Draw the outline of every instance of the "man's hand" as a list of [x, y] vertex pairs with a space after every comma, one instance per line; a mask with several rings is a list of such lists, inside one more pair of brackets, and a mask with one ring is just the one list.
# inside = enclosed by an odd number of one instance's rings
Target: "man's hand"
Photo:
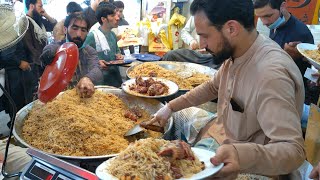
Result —
[[310, 179], [319, 180], [320, 180], [320, 161], [316, 167], [314, 167], [309, 176]]
[[25, 71], [29, 70], [27, 71], [31, 70], [30, 64], [26, 61], [21, 60], [19, 67], [21, 70]]
[[158, 110], [156, 114], [154, 114], [152, 119], [149, 121], [143, 123], [142, 125], [146, 125], [155, 124], [153, 123], [157, 122], [161, 125], [160, 126], [164, 127], [168, 121], [168, 120], [171, 116], [172, 115], [172, 111], [168, 104], [165, 105], [165, 106]]
[[105, 64], [105, 60], [99, 60], [99, 65], [101, 69], [107, 70], [108, 68], [109, 67]]
[[76, 87], [77, 89], [77, 91], [81, 98], [89, 98], [94, 94], [95, 88], [94, 90], [94, 85], [91, 80], [87, 77], [82, 77], [84, 78], [81, 78]]
[[192, 40], [189, 45], [189, 46], [191, 50], [195, 50], [199, 48], [199, 45], [197, 41], [196, 40]]
[[317, 86], [320, 86], [320, 73], [316, 73], [311, 75], [318, 78], [317, 82]]
[[296, 42], [292, 42], [286, 43], [285, 42], [284, 49], [292, 58], [293, 59], [295, 60], [303, 57], [299, 52], [296, 47], [299, 43], [302, 43], [297, 41]]
[[205, 49], [198, 49], [197, 51], [202, 54], [209, 54], [209, 52]]
[[210, 159], [211, 163], [216, 166], [222, 163], [224, 163], [224, 167], [217, 173], [209, 178], [210, 179], [236, 179], [237, 175], [238, 176], [240, 169], [239, 159], [238, 154], [234, 146], [229, 144], [224, 144], [217, 149], [216, 154], [215, 156]]
[[40, 14], [52, 23], [57, 23], [57, 20], [56, 20], [47, 14], [47, 13], [43, 8], [41, 12], [40, 13]]
[[45, 10], [43, 8], [42, 11], [39, 13], [46, 18], [49, 17], [49, 16]]
[[123, 60], [124, 58], [125, 57], [121, 54], [116, 54], [115, 57], [116, 55], [116, 60]]

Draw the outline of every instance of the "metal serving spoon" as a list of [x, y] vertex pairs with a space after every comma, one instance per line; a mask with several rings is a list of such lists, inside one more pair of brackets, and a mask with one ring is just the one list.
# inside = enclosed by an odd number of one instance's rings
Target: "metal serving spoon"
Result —
[[128, 131], [126, 133], [124, 136], [131, 136], [139, 133], [145, 130], [146, 129], [147, 129], [158, 132], [164, 133], [164, 127], [162, 127], [155, 125], [144, 125], [142, 122], [141, 124], [137, 124], [132, 128]]

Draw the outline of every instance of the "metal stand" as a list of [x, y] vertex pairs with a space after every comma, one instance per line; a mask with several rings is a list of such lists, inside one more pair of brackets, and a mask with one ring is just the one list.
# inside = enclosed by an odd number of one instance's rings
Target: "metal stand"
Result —
[[21, 174], [21, 172], [12, 174], [8, 174], [5, 170], [6, 164], [8, 153], [10, 142], [10, 138], [11, 140], [14, 125], [16, 113], [17, 111], [16, 106], [13, 100], [10, 95], [0, 83], [0, 87], [3, 92], [5, 97], [8, 99], [10, 104], [11, 104], [12, 108], [12, 112], [11, 123], [10, 130], [8, 138], [6, 145], [4, 159], [2, 168], [1, 172], [5, 178], [10, 178], [14, 177], [22, 175]]

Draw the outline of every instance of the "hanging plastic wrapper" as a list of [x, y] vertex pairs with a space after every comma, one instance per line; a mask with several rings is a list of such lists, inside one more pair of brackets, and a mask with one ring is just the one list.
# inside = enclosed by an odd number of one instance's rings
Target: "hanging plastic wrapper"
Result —
[[141, 45], [144, 46], [148, 46], [148, 42], [149, 34], [151, 31], [151, 23], [148, 19], [144, 19], [144, 20], [137, 23], [138, 29], [138, 37], [141, 37]]
[[174, 122], [174, 126], [173, 139], [182, 139], [186, 140], [189, 144], [194, 144], [197, 137], [201, 129], [206, 126], [206, 124], [213, 120], [217, 117], [216, 113], [209, 112], [205, 110], [195, 107], [190, 107], [177, 112], [173, 114]]
[[150, 32], [148, 37], [149, 45], [149, 52], [167, 52], [171, 50], [169, 40], [168, 42], [167, 34], [165, 30], [161, 28], [159, 28], [159, 33]]
[[168, 36], [170, 47], [170, 49], [174, 49], [172, 50], [178, 49], [183, 46], [181, 45], [183, 44], [180, 37], [181, 30], [184, 24], [185, 24], [186, 18], [183, 16], [179, 14], [179, 9], [177, 6], [174, 10], [174, 13], [171, 18], [168, 24], [168, 32], [169, 30]]

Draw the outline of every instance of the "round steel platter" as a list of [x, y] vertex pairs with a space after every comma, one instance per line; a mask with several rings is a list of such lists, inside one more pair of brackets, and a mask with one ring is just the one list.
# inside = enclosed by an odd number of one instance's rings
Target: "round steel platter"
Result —
[[[148, 62], [150, 63], [154, 63], [168, 70], [183, 72], [195, 72], [204, 74], [210, 76], [208, 77], [213, 77], [217, 70], [207, 66], [205, 66], [198, 64], [186, 62], [182, 62], [166, 61], [158, 61], [154, 62]], [[134, 64], [134, 65], [127, 69], [126, 74], [129, 78], [136, 78], [129, 75], [131, 71], [133, 71], [134, 68], [141, 64], [142, 64], [142, 62], [138, 62]], [[178, 89], [181, 91], [188, 91], [191, 89]]]
[[[124, 92], [120, 89], [113, 88], [102, 86], [96, 86], [96, 89], [103, 92], [107, 93], [111, 93], [116, 95], [124, 101], [129, 107], [133, 107], [138, 106], [142, 108], [148, 112], [148, 113], [153, 114], [157, 112], [160, 108], [164, 106], [161, 102], [157, 101], [158, 100], [142, 98], [130, 95]], [[24, 124], [25, 119], [31, 110], [34, 103], [39, 103], [39, 101], [37, 100], [27, 105], [20, 110], [19, 111], [16, 115], [15, 123], [14, 125], [13, 134], [16, 140], [20, 145], [28, 148], [32, 148], [37, 149], [28, 144], [23, 138], [22, 133], [22, 128]], [[84, 160], [107, 159], [115, 156], [118, 154], [114, 154], [99, 156], [64, 156], [66, 155], [53, 154], [42, 151], [43, 152], [54, 156], [59, 158], [73, 160]], [[172, 128], [173, 123], [172, 118], [170, 118], [169, 122], [166, 127], [165, 126], [166, 131], [162, 137], [166, 137], [170, 132], [171, 127]]]

